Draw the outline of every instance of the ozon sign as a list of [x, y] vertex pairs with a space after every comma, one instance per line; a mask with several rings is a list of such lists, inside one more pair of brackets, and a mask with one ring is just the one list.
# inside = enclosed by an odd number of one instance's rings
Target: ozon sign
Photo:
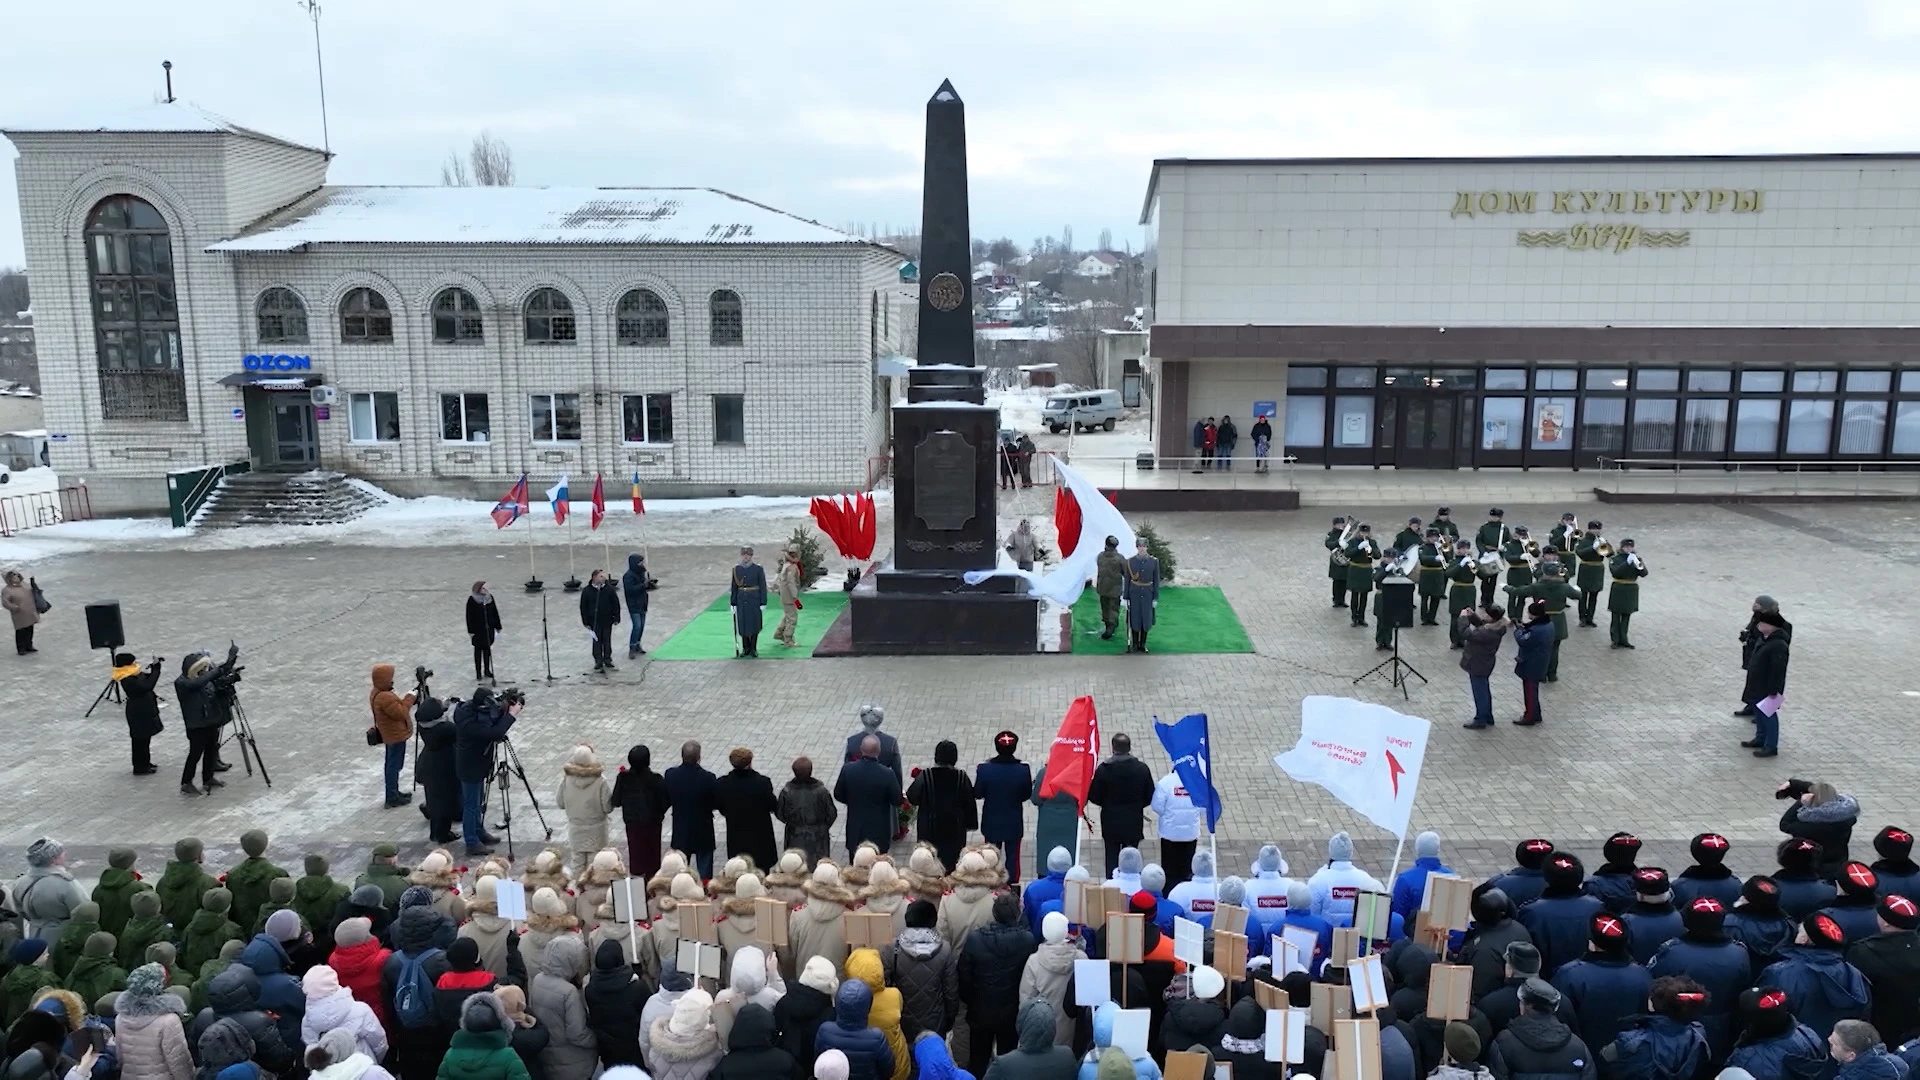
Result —
[[281, 354], [275, 355], [257, 355], [249, 354], [244, 356], [243, 363], [244, 370], [274, 372], [301, 371], [311, 370], [312, 365], [310, 356]]

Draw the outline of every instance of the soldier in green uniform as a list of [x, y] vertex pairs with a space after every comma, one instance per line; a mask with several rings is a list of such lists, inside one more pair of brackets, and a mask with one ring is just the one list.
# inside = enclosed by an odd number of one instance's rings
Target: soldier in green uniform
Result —
[[1425, 542], [1419, 547], [1417, 589], [1420, 600], [1420, 624], [1430, 626], [1437, 625], [1437, 612], [1445, 600], [1447, 591], [1447, 555], [1445, 543], [1438, 528], [1430, 525], [1425, 531]]
[[1471, 543], [1465, 540], [1455, 540], [1453, 551], [1453, 557], [1446, 573], [1449, 586], [1447, 592], [1448, 622], [1452, 649], [1463, 648], [1459, 615], [1463, 612], [1475, 606], [1477, 571]]
[[1366, 627], [1367, 597], [1373, 586], [1373, 569], [1380, 550], [1377, 542], [1371, 536], [1371, 524], [1360, 523], [1356, 537], [1345, 547], [1348, 558], [1347, 575], [1347, 588], [1350, 600], [1351, 624], [1356, 627]]
[[1573, 552], [1578, 562], [1576, 584], [1580, 593], [1578, 609], [1578, 626], [1594, 628], [1599, 596], [1604, 584], [1606, 556], [1597, 549], [1603, 539], [1600, 534], [1602, 523], [1598, 520], [1590, 520], [1584, 533], [1576, 540]]
[[1639, 580], [1647, 575], [1648, 571], [1644, 563], [1634, 551], [1634, 542], [1623, 538], [1609, 568], [1612, 582], [1608, 597], [1608, 607], [1610, 614], [1610, 637], [1613, 648], [1635, 649], [1629, 640], [1629, 624], [1631, 616], [1638, 608]]
[[1403, 555], [1419, 546], [1423, 538], [1421, 519], [1416, 516], [1408, 519], [1408, 525], [1398, 532], [1394, 538], [1391, 546]]
[[1565, 609], [1569, 601], [1576, 600], [1579, 594], [1577, 589], [1564, 580], [1565, 567], [1559, 562], [1547, 563], [1542, 561], [1540, 577], [1530, 585], [1517, 589], [1509, 586], [1507, 591], [1513, 596], [1512, 606], [1524, 605], [1534, 598], [1544, 603], [1554, 626], [1554, 638], [1544, 681], [1556, 683], [1561, 642], [1568, 638], [1568, 626], [1565, 616]]
[[[1474, 538], [1476, 555], [1484, 555], [1490, 552], [1499, 554], [1505, 546], [1509, 533], [1503, 519], [1504, 513], [1503, 509], [1495, 507], [1488, 510], [1488, 520], [1479, 527]], [[1493, 604], [1498, 581], [1498, 574], [1482, 576], [1480, 583], [1480, 607], [1484, 608]]]
[[1544, 577], [1551, 573], [1564, 575], [1566, 571], [1561, 559], [1560, 548], [1550, 545], [1542, 549], [1539, 562], [1534, 568], [1534, 573], [1536, 580]]
[[[1534, 570], [1529, 551], [1530, 538], [1528, 527], [1523, 525], [1514, 527], [1508, 539], [1502, 546], [1501, 555], [1508, 565], [1506, 583], [1506, 588], [1509, 592], [1532, 585], [1534, 578]], [[1517, 610], [1524, 611], [1524, 607]]]
[[1325, 547], [1329, 550], [1328, 576], [1331, 582], [1332, 604], [1334, 608], [1347, 608], [1347, 568], [1342, 558], [1344, 551], [1341, 539], [1346, 530], [1347, 520], [1344, 516], [1335, 516], [1325, 538]]
[[1438, 529], [1445, 538], [1446, 550], [1451, 550], [1451, 544], [1459, 539], [1459, 528], [1450, 518], [1451, 508], [1447, 506], [1440, 506], [1437, 510], [1435, 519], [1429, 524], [1431, 528]]
[[1580, 534], [1575, 513], [1566, 512], [1561, 515], [1559, 524], [1549, 533], [1548, 544], [1562, 553], [1571, 551]]

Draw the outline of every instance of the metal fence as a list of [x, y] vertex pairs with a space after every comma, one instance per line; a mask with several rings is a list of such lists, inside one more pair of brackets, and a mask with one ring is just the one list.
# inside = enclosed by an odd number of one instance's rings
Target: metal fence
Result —
[[1704, 492], [1761, 495], [1835, 495], [1920, 496], [1920, 461], [1885, 461], [1709, 460], [1666, 458], [1602, 458], [1602, 468], [1611, 474], [1604, 483], [1623, 493], [1675, 493]]
[[0, 497], [0, 537], [9, 537], [25, 530], [66, 521], [90, 520], [92, 516], [89, 493], [84, 482], [54, 490]]
[[1218, 460], [1194, 457], [1174, 458], [1145, 455], [1128, 456], [1074, 455], [1067, 461], [1100, 488], [1167, 490], [1292, 490], [1296, 488], [1295, 459], [1290, 456], [1277, 456], [1264, 459], [1265, 468], [1255, 467], [1262, 463], [1246, 456], [1232, 459], [1232, 468], [1221, 468]]

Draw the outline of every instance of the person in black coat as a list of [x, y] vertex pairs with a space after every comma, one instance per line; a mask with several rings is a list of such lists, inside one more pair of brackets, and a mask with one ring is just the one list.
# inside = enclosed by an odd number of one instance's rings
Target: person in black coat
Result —
[[616, 670], [612, 656], [612, 629], [622, 621], [622, 608], [619, 590], [607, 580], [604, 571], [597, 569], [591, 572], [588, 584], [582, 589], [579, 603], [581, 623], [590, 632], [595, 674]]
[[499, 610], [494, 598], [486, 588], [486, 581], [476, 581], [467, 600], [465, 610], [465, 624], [472, 644], [477, 682], [483, 680], [493, 683], [492, 646], [502, 628]]
[[594, 950], [592, 969], [584, 989], [588, 1026], [596, 1040], [601, 1062], [607, 1068], [622, 1065], [640, 1066], [642, 1062], [639, 1044], [641, 1014], [649, 998], [646, 987], [635, 974], [621, 942], [604, 939]]
[[1699, 897], [1682, 912], [1685, 929], [1681, 937], [1664, 945], [1649, 964], [1649, 973], [1657, 980], [1681, 975], [1701, 985], [1709, 997], [1699, 1018], [1718, 1061], [1732, 1048], [1735, 1032], [1735, 1014], [1738, 998], [1761, 968], [1753, 963], [1745, 947], [1725, 933], [1726, 912], [1721, 903], [1710, 897]]
[[222, 769], [218, 751], [220, 728], [230, 720], [229, 708], [217, 693], [215, 682], [231, 674], [238, 661], [238, 646], [232, 643], [224, 663], [215, 666], [207, 652], [195, 652], [182, 659], [181, 676], [174, 681], [176, 703], [180, 706], [183, 726], [189, 742], [189, 752], [181, 779], [181, 793], [191, 795], [201, 794], [201, 790], [194, 787], [193, 778], [196, 762], [202, 767], [203, 788], [208, 792], [225, 784], [213, 775]]
[[636, 744], [629, 749], [627, 768], [621, 770], [615, 780], [610, 797], [610, 806], [620, 809], [625, 827], [630, 856], [628, 866], [633, 876], [646, 880], [658, 872], [662, 856], [661, 831], [669, 806], [662, 777], [650, 768], [650, 748], [643, 744]]
[[1838, 880], [1850, 858], [1848, 851], [1852, 830], [1859, 817], [1860, 808], [1853, 796], [1838, 792], [1831, 784], [1790, 778], [1777, 789], [1776, 798], [1790, 800], [1780, 820], [1779, 830], [1787, 835], [1815, 841], [1820, 849], [1815, 862], [1818, 875], [1826, 881]]
[[1641, 841], [1630, 832], [1615, 832], [1603, 845], [1603, 864], [1589, 876], [1585, 887], [1588, 893], [1599, 898], [1616, 914], [1624, 913], [1633, 903], [1636, 895], [1634, 877], [1638, 869], [1637, 858], [1642, 846]]
[[1778, 712], [1782, 706], [1776, 701], [1763, 705], [1784, 695], [1789, 658], [1788, 637], [1780, 631], [1785, 621], [1776, 611], [1761, 611], [1754, 616], [1754, 632], [1762, 637], [1747, 660], [1746, 677], [1742, 697], [1753, 717], [1756, 729], [1754, 738], [1742, 742], [1742, 746], [1753, 749], [1755, 757], [1767, 758], [1776, 756], [1779, 732]]
[[[1764, 612], [1779, 617], [1779, 607], [1777, 601], [1770, 596], [1763, 594], [1757, 596], [1752, 606], [1749, 622], [1737, 637], [1741, 645], [1741, 667], [1744, 672], [1750, 669], [1753, 654], [1768, 636], [1759, 631], [1759, 619]], [[1777, 637], [1790, 644], [1792, 627], [1782, 616], [1778, 620]], [[1757, 715], [1751, 702], [1745, 702], [1742, 708], [1732, 714], [1737, 717], [1753, 717]]]
[[897, 815], [903, 796], [898, 776], [879, 761], [880, 741], [877, 736], [867, 735], [860, 744], [860, 757], [842, 768], [834, 787], [834, 799], [846, 806], [846, 844], [849, 860], [862, 842], [871, 842], [884, 851], [891, 847]]
[[692, 858], [702, 880], [711, 879], [716, 842], [713, 822], [716, 776], [700, 764], [701, 744], [690, 739], [681, 746], [681, 764], [665, 771], [662, 776], [663, 786], [672, 816], [670, 847]]
[[430, 841], [447, 845], [460, 838], [453, 831], [454, 824], [461, 819], [460, 787], [454, 759], [457, 736], [444, 701], [427, 695], [417, 702], [414, 713], [417, 734], [421, 741], [421, 748], [415, 757], [414, 784], [424, 789], [420, 810], [429, 823]]
[[979, 826], [978, 806], [970, 778], [957, 768], [958, 752], [956, 744], [948, 739], [936, 744], [933, 768], [916, 770], [905, 795], [906, 801], [918, 808], [917, 839], [933, 846], [941, 862], [950, 871], [957, 862], [969, 832]]
[[1514, 919], [1511, 901], [1498, 889], [1483, 888], [1475, 892], [1470, 901], [1471, 923], [1460, 948], [1457, 962], [1473, 968], [1472, 999], [1477, 1002], [1502, 984], [1507, 977], [1507, 948], [1517, 942], [1532, 947], [1529, 933]]
[[1087, 803], [1101, 807], [1100, 832], [1104, 849], [1105, 877], [1111, 879], [1117, 866], [1119, 852], [1122, 848], [1139, 846], [1144, 838], [1144, 812], [1151, 803], [1156, 784], [1151, 768], [1132, 755], [1130, 737], [1122, 732], [1112, 737], [1113, 755], [1095, 769], [1089, 788]]
[[454, 713], [455, 746], [454, 751], [455, 769], [461, 790], [463, 843], [469, 856], [488, 855], [497, 839], [485, 830], [484, 784], [493, 771], [494, 747], [507, 736], [523, 707], [522, 699], [499, 700], [477, 687], [474, 697], [456, 707]]
[[837, 988], [836, 973], [833, 965], [823, 957], [815, 956], [806, 963], [795, 980], [789, 982], [787, 991], [774, 1006], [773, 1015], [776, 1028], [780, 1033], [780, 1045], [795, 1062], [793, 1080], [810, 1080], [815, 1053], [815, 1035], [822, 1024], [833, 1017], [835, 1005], [834, 992]]
[[[1526, 983], [1539, 978], [1540, 958], [1539, 951], [1525, 939], [1510, 943], [1505, 952], [1504, 980], [1475, 1001], [1475, 1009], [1487, 1019], [1491, 1035], [1498, 1035], [1520, 1015], [1519, 992]], [[1562, 1021], [1570, 1026], [1577, 1022], [1571, 1006], [1563, 997], [1557, 1007], [1557, 1014]]]
[[621, 591], [626, 602], [630, 623], [628, 654], [629, 659], [646, 654], [642, 641], [650, 602], [649, 593], [658, 587], [658, 582], [648, 574], [643, 554], [632, 553], [628, 556], [627, 569], [621, 577]]
[[1589, 930], [1589, 951], [1585, 957], [1562, 966], [1553, 979], [1553, 985], [1572, 1006], [1578, 1020], [1577, 1031], [1588, 1047], [1610, 1045], [1631, 1019], [1642, 1011], [1649, 998], [1653, 980], [1645, 967], [1636, 962], [1630, 950], [1630, 932], [1623, 918], [1603, 910], [1592, 917]]
[[158, 657], [144, 667], [140, 667], [134, 654], [121, 652], [114, 656], [114, 678], [124, 694], [125, 715], [131, 743], [133, 776], [152, 775], [158, 771], [151, 758], [150, 741], [163, 730], [157, 688], [161, 675], [162, 660]]
[[728, 857], [745, 855], [752, 859], [757, 870], [763, 873], [772, 868], [778, 856], [772, 819], [778, 807], [771, 780], [754, 770], [752, 750], [738, 746], [728, 755], [732, 770], [717, 779], [713, 786], [714, 805], [728, 828]]
[[1017, 1039], [1016, 1020], [1020, 1004], [1019, 989], [1027, 958], [1035, 951], [1036, 943], [1022, 917], [1020, 900], [1009, 891], [994, 896], [991, 922], [968, 933], [959, 957], [958, 980], [961, 1001], [966, 1005], [969, 1028], [969, 1065], [982, 1071], [995, 1053], [1012, 1053]]
[[1920, 903], [1896, 893], [1882, 898], [1877, 909], [1879, 933], [1851, 945], [1845, 959], [1867, 979], [1871, 992], [1870, 1021], [1890, 1046], [1898, 1046], [1920, 1034], [1920, 932]]
[[1519, 996], [1521, 1011], [1519, 1016], [1496, 1037], [1488, 1053], [1490, 1070], [1496, 1079], [1563, 1077], [1593, 1080], [1597, 1075], [1594, 1059], [1584, 1042], [1555, 1015], [1562, 997], [1551, 985], [1533, 978], [1522, 986]]
[[735, 1017], [729, 1034], [727, 1052], [709, 1074], [710, 1080], [786, 1080], [793, 1075], [796, 1065], [794, 1058], [785, 1050], [775, 1045], [776, 1027], [773, 1014], [762, 1005], [749, 1002], [743, 1006]]

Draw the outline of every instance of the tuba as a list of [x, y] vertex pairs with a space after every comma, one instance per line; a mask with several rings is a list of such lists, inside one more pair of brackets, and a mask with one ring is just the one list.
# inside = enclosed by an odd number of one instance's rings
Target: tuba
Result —
[[1346, 525], [1331, 553], [1331, 560], [1335, 565], [1344, 566], [1350, 565], [1351, 560], [1346, 551], [1347, 546], [1356, 534], [1360, 522], [1357, 515], [1349, 515]]

